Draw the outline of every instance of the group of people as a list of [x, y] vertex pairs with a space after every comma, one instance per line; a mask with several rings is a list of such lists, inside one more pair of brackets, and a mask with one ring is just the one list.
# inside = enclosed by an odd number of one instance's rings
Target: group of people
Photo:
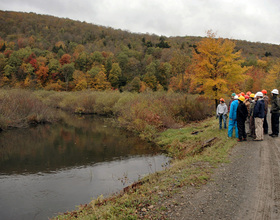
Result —
[[[262, 91], [255, 94], [248, 92], [246, 94], [242, 92], [239, 94], [232, 93], [230, 101], [228, 107], [223, 98], [220, 99], [220, 104], [218, 105], [216, 110], [217, 118], [219, 118], [219, 127], [221, 130], [223, 126], [227, 130], [227, 115], [229, 111], [228, 137], [232, 137], [234, 128], [235, 130], [235, 136], [238, 141], [247, 141], [247, 135], [245, 127], [245, 122], [248, 121], [249, 125], [249, 129], [248, 136], [253, 138], [254, 141], [262, 141], [264, 138], [264, 134], [268, 134], [268, 128], [267, 117], [269, 101], [266, 90], [262, 90]], [[274, 137], [278, 137], [279, 131], [280, 102], [278, 96], [279, 92], [276, 88], [271, 91], [272, 96], [270, 114], [271, 112], [271, 125], [272, 133], [268, 136]]]

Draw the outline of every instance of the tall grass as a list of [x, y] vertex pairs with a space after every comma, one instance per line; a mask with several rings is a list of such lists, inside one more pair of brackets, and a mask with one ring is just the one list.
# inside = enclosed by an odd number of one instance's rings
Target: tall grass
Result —
[[31, 91], [22, 90], [18, 89], [4, 90], [0, 89], [0, 129], [6, 129], [10, 127], [20, 127], [27, 126], [31, 124], [35, 124], [56, 121], [57, 119], [53, 110], [36, 97]]
[[35, 94], [49, 106], [61, 108], [62, 109], [73, 113], [88, 114], [95, 114], [109, 116], [113, 116], [118, 122], [121, 127], [139, 134], [143, 139], [153, 140], [157, 132], [170, 128], [179, 128], [191, 121], [197, 121], [202, 120], [213, 114], [213, 108], [208, 100], [204, 100], [195, 95], [190, 95], [175, 93], [160, 92], [136, 93], [120, 93], [116, 91], [96, 92], [98, 91], [65, 92], [54, 92], [40, 91]]
[[175, 93], [160, 92], [134, 93], [121, 93], [117, 91], [106, 91], [102, 92], [92, 91], [70, 92], [38, 91], [33, 92], [25, 90], [14, 89], [10, 90], [0, 90], [0, 127], [5, 128], [12, 126], [21, 126], [33, 123], [39, 123], [49, 121], [53, 121], [55, 117], [52, 109], [57, 108], [73, 113], [86, 114], [95, 114], [107, 116], [113, 116], [121, 127], [136, 133], [141, 137], [148, 140], [153, 140], [158, 132], [170, 128], [179, 128], [191, 121], [197, 121], [202, 120], [213, 114], [213, 108], [208, 100], [204, 100], [196, 95], [190, 95]]

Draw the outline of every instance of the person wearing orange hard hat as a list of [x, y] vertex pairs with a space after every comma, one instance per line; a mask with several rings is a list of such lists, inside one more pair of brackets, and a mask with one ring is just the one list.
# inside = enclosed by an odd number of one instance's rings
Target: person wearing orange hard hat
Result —
[[267, 95], [267, 91], [263, 89], [262, 91], [263, 95], [263, 99], [265, 104], [265, 113], [263, 126], [264, 134], [268, 134], [268, 128], [267, 115], [268, 109], [269, 99]]
[[226, 123], [227, 116], [228, 110], [226, 103], [225, 105], [225, 100], [222, 98], [220, 98], [220, 103], [217, 107], [216, 113], [217, 117], [218, 119], [219, 117], [219, 129], [222, 129], [222, 120], [224, 123], [224, 129], [226, 129], [227, 128]]
[[238, 136], [238, 141], [245, 141], [247, 140], [247, 136], [245, 128], [245, 122], [247, 118], [248, 114], [247, 107], [246, 108], [244, 101], [245, 103], [245, 98], [244, 96], [240, 96], [238, 99], [238, 104], [239, 102], [237, 109], [237, 118]]

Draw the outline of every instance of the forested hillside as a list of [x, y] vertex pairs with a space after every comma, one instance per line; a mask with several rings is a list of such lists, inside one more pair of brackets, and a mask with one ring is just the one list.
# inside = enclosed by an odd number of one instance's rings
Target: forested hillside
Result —
[[[147, 89], [156, 90], [166, 90], [194, 92], [195, 88], [190, 85], [190, 79], [192, 75], [192, 54], [196, 52], [197, 43], [203, 38], [199, 37], [168, 37], [145, 34], [138, 34], [95, 25], [83, 22], [32, 13], [27, 13], [0, 11], [0, 86], [16, 87], [37, 89], [42, 88], [49, 90], [78, 90], [89, 89], [98, 90], [115, 89], [141, 92]], [[232, 40], [235, 44], [235, 51], [241, 50], [244, 58], [243, 66], [251, 66], [246, 73], [246, 85], [240, 85], [240, 90], [256, 90], [265, 85], [263, 78], [279, 68], [277, 60], [280, 56], [280, 45], [256, 43], [244, 41]]]

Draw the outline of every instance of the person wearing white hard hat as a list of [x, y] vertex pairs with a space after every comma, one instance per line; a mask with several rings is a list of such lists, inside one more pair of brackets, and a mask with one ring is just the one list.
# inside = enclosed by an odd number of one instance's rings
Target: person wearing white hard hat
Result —
[[263, 124], [265, 113], [265, 104], [263, 98], [263, 93], [261, 92], [257, 92], [256, 95], [257, 101], [254, 108], [254, 112], [253, 115], [255, 119], [255, 127], [256, 139], [255, 137], [254, 141], [262, 141], [264, 138], [263, 128]]
[[271, 110], [271, 121], [272, 133], [268, 135], [270, 135], [272, 137], [278, 137], [279, 131], [279, 121], [280, 105], [278, 97], [279, 93], [280, 92], [276, 89], [273, 89], [271, 92], [273, 96], [272, 95]]
[[228, 137], [232, 137], [233, 131], [234, 126], [235, 128], [235, 137], [238, 138], [238, 134], [237, 119], [237, 113], [238, 101], [238, 97], [236, 94], [234, 97], [234, 101], [231, 103], [230, 108], [229, 116], [228, 133]]

